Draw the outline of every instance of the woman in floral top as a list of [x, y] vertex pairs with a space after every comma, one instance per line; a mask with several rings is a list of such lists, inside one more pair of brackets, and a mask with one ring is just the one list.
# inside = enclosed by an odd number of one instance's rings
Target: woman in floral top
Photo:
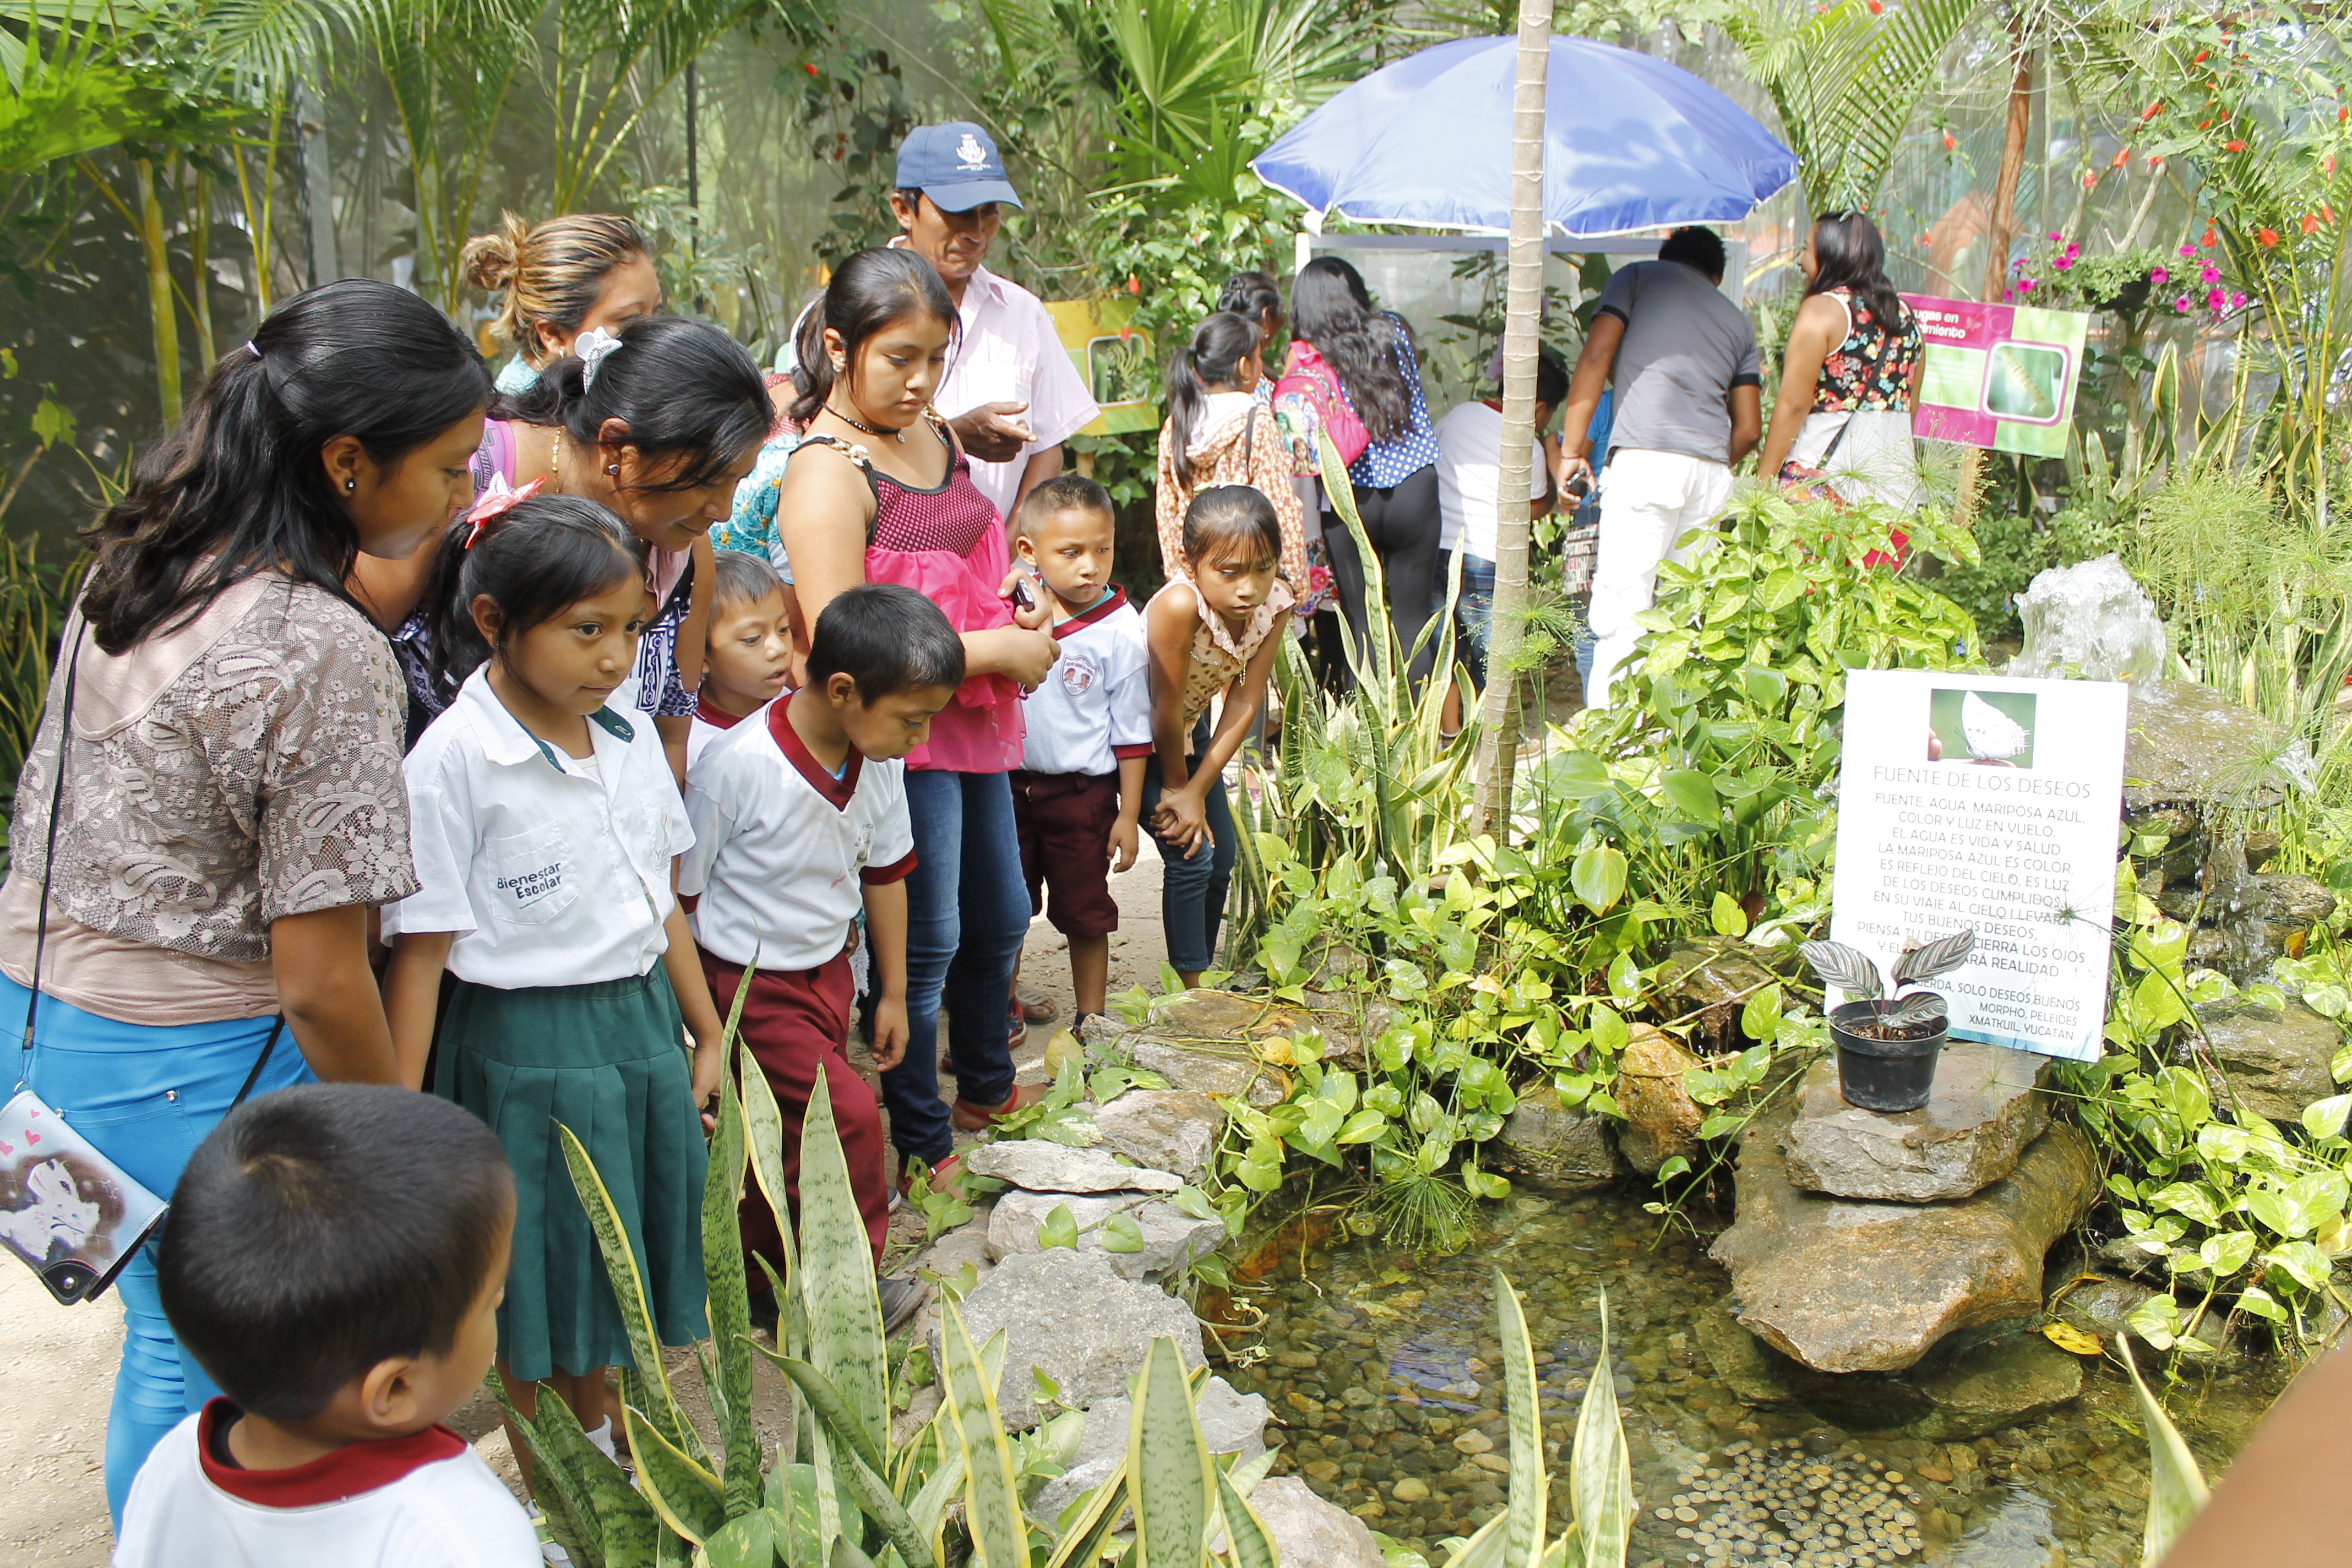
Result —
[[[415, 891], [402, 763], [402, 680], [391, 649], [343, 588], [360, 553], [399, 559], [426, 545], [471, 500], [467, 460], [480, 437], [491, 378], [467, 339], [415, 294], [354, 278], [295, 295], [215, 366], [178, 427], [143, 455], [131, 487], [90, 531], [96, 559], [65, 637], [41, 721], [17, 784], [9, 876], [0, 892], [0, 1013], [28, 1037], [19, 1079], [135, 1181], [168, 1197], [191, 1152], [240, 1097], [313, 1080], [396, 1082], [390, 1031], [366, 953], [370, 909]], [[117, 1278], [127, 1329], [104, 1454], [109, 1500], [117, 1516], [134, 1474], [156, 1441], [217, 1391], [179, 1351], [161, 1306], [152, 1250], [141, 1250]]]
[[1757, 469], [1800, 494], [1852, 502], [1869, 500], [1909, 510], [1919, 504], [1921, 487], [1910, 427], [1924, 342], [1916, 319], [1884, 275], [1884, 242], [1872, 219], [1860, 212], [1832, 212], [1816, 219], [1801, 258], [1808, 284], [1789, 337], [1780, 390]]

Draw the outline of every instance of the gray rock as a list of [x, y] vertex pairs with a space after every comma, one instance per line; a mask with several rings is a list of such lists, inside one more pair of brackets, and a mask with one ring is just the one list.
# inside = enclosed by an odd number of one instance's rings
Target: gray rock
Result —
[[1287, 1090], [1284, 1073], [1260, 1057], [1268, 1042], [1291, 1038], [1310, 1029], [1323, 1030], [1326, 1021], [1305, 1008], [1265, 999], [1201, 988], [1156, 1004], [1152, 1020], [1121, 1037], [1120, 1048], [1133, 1064], [1163, 1076], [1173, 1089], [1241, 1099], [1259, 1109], [1279, 1104]]
[[[1106, 1399], [1087, 1410], [1085, 1427], [1076, 1454], [1064, 1475], [1045, 1480], [1026, 1509], [1032, 1519], [1050, 1528], [1066, 1504], [1105, 1480], [1129, 1448], [1132, 1405], [1126, 1396]], [[1265, 1451], [1264, 1431], [1268, 1416], [1267, 1402], [1261, 1394], [1240, 1395], [1220, 1376], [1206, 1382], [1194, 1407], [1212, 1454], [1236, 1454], [1244, 1464]]]
[[1775, 976], [1735, 943], [1721, 942], [1710, 944], [1684, 943], [1670, 953], [1665, 973], [1661, 977], [1668, 1014], [1677, 1016], [1698, 1013], [1694, 1038], [1703, 1038], [1710, 1055], [1742, 1047], [1748, 1043], [1738, 1029], [1738, 1016], [1748, 997], [1771, 983]]
[[1125, 1190], [1169, 1192], [1184, 1185], [1181, 1178], [1170, 1173], [1122, 1164], [1107, 1150], [1072, 1148], [1041, 1139], [1024, 1139], [985, 1144], [965, 1154], [963, 1167], [973, 1173], [1003, 1180], [1027, 1191], [1068, 1194], [1114, 1192]]
[[1223, 1125], [1223, 1113], [1210, 1097], [1198, 1091], [1131, 1089], [1108, 1104], [1094, 1108], [1091, 1113], [1103, 1146], [1142, 1165], [1170, 1172], [1190, 1181], [1197, 1179], [1207, 1166]]
[[2246, 1004], [2200, 1007], [2199, 1016], [2210, 1045], [2209, 1085], [2218, 1110], [2235, 1103], [2273, 1121], [2297, 1121], [2305, 1106], [2337, 1092], [2330, 1064], [2342, 1041], [2336, 1023], [2313, 1012], [2297, 999], [2279, 1012]]
[[[1204, 1363], [1200, 1325], [1188, 1308], [1159, 1289], [1119, 1278], [1102, 1256], [1057, 1247], [1042, 1253], [1009, 1254], [959, 1309], [974, 1345], [983, 1344], [1001, 1327], [1010, 1335], [999, 1394], [1000, 1407], [1010, 1429], [1026, 1430], [1041, 1420], [1032, 1368], [1042, 1368], [1060, 1387], [1063, 1403], [1086, 1409], [1125, 1393], [1155, 1337], [1173, 1337], [1187, 1367]], [[936, 1330], [930, 1338], [935, 1356], [939, 1350]]]
[[1315, 1494], [1306, 1482], [1291, 1476], [1263, 1480], [1248, 1500], [1273, 1539], [1281, 1568], [1385, 1568], [1385, 1561], [1366, 1523]]
[[1496, 1139], [1488, 1144], [1482, 1156], [1491, 1168], [1540, 1186], [1574, 1190], [1608, 1184], [1624, 1171], [1608, 1120], [1563, 1109], [1556, 1090], [1547, 1084], [1521, 1096]]
[[2097, 1164], [2079, 1131], [2056, 1124], [2032, 1143], [2011, 1175], [1968, 1200], [1918, 1205], [1836, 1198], [1800, 1190], [1790, 1181], [1779, 1146], [1794, 1107], [1761, 1116], [1742, 1136], [1737, 1179], [1737, 1222], [1716, 1241], [1709, 1254], [1730, 1270], [1741, 1323], [1806, 1366], [1827, 1372], [1894, 1371], [1911, 1366], [1948, 1333], [2039, 1311], [2043, 1255], [2083, 1215], [2097, 1191]]
[[[1171, 1204], [1136, 1193], [1093, 1195], [1014, 1191], [1001, 1196], [990, 1219], [986, 1247], [992, 1261], [1015, 1254], [1039, 1252], [1038, 1228], [1057, 1205], [1066, 1205], [1079, 1231], [1078, 1250], [1101, 1254], [1115, 1272], [1130, 1280], [1154, 1278], [1216, 1249], [1226, 1231], [1220, 1219], [1199, 1220], [1183, 1214]], [[1136, 1220], [1144, 1243], [1140, 1252], [1112, 1252], [1104, 1247], [1103, 1222], [1120, 1211]]]
[[2309, 877], [2284, 874], [2252, 876], [2255, 910], [2275, 941], [2295, 933], [2306, 933], [2331, 916], [2336, 907], [2336, 897], [2325, 885]]
[[2128, 1332], [2128, 1316], [2157, 1293], [2152, 1287], [2127, 1280], [2097, 1275], [2086, 1282], [2061, 1281], [2061, 1289], [2067, 1290], [2052, 1310], [2059, 1320], [2108, 1341]]
[[2207, 687], [2183, 680], [2136, 681], [2129, 686], [2124, 803], [2133, 812], [2168, 805], [2223, 805], [2256, 811], [2282, 804], [2291, 779], [2271, 761], [2287, 742], [2284, 734], [2268, 719]]
[[2009, 1174], [2025, 1147], [2048, 1126], [2048, 1113], [2034, 1086], [2047, 1058], [1990, 1045], [1959, 1044], [1941, 1053], [1929, 1104], [1916, 1111], [1885, 1114], [1848, 1105], [1842, 1096], [1835, 1058], [1826, 1056], [1811, 1068], [1801, 1089], [1798, 1113], [1783, 1140], [1786, 1172], [1798, 1187], [1841, 1196], [1919, 1203], [1968, 1196]]
[[1243, 1100], [1254, 1108], [1265, 1109], [1281, 1103], [1286, 1092], [1281, 1077], [1275, 1069], [1262, 1066], [1247, 1050], [1175, 1043], [1154, 1036], [1139, 1034], [1124, 1037], [1121, 1047], [1133, 1065], [1161, 1075], [1174, 1089]]

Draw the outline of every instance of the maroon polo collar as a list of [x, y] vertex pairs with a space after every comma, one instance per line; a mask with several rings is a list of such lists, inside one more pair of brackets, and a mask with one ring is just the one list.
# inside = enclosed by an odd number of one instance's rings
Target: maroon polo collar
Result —
[[780, 700], [771, 706], [770, 729], [782, 753], [812, 788], [838, 811], [845, 811], [856, 792], [864, 758], [853, 744], [848, 750], [846, 764], [841, 777], [836, 778], [814, 758], [788, 718], [788, 701]]
[[401, 1438], [354, 1443], [299, 1466], [273, 1470], [249, 1470], [222, 1464], [214, 1457], [215, 1433], [223, 1422], [242, 1414], [226, 1398], [215, 1397], [204, 1407], [196, 1437], [202, 1470], [209, 1482], [228, 1495], [256, 1506], [286, 1510], [337, 1503], [389, 1486], [422, 1467], [455, 1458], [466, 1450], [466, 1442], [457, 1432], [437, 1425]]
[[1105, 593], [1097, 604], [1085, 612], [1053, 626], [1053, 635], [1057, 640], [1099, 621], [1127, 603], [1124, 588], [1114, 584], [1108, 586]]

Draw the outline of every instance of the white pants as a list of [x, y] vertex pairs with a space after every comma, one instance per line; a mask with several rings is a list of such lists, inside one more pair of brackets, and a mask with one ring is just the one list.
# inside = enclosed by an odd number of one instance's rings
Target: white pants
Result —
[[1701, 536], [1685, 548], [1682, 536], [1721, 514], [1732, 490], [1733, 478], [1726, 463], [1655, 450], [1620, 450], [1609, 458], [1599, 489], [1601, 519], [1589, 617], [1596, 646], [1586, 698], [1588, 707], [1607, 707], [1619, 668], [1629, 659], [1641, 630], [1633, 618], [1653, 604], [1657, 569], [1664, 559], [1679, 563], [1708, 544], [1711, 536]]

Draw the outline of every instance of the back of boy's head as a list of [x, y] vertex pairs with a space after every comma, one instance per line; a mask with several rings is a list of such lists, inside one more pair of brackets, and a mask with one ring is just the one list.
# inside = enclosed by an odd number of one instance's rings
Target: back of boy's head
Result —
[[1064, 472], [1041, 481], [1028, 492], [1015, 518], [1019, 536], [1034, 538], [1038, 528], [1048, 519], [1067, 512], [1097, 513], [1115, 519], [1115, 511], [1108, 490], [1092, 478], [1074, 472]]
[[965, 678], [965, 658], [961, 639], [937, 604], [904, 585], [866, 584], [853, 587], [834, 597], [819, 616], [812, 637], [807, 665], [810, 684], [822, 689], [834, 674], [847, 674], [856, 683], [861, 703], [868, 706], [882, 698], [910, 690], [960, 686]]
[[201, 1142], [178, 1182], [155, 1257], [163, 1305], [177, 1339], [237, 1406], [272, 1421], [312, 1418], [348, 1384], [387, 1358], [446, 1354], [488, 1283], [515, 1201], [511, 1175], [497, 1136], [472, 1114], [433, 1096], [386, 1086], [318, 1083], [267, 1094], [235, 1110]]
[[495, 651], [480, 634], [471, 610], [476, 598], [486, 596], [500, 610], [499, 646], [641, 571], [639, 542], [617, 516], [593, 500], [545, 492], [514, 503], [478, 525], [462, 517], [443, 539], [426, 603], [432, 617], [432, 661], [435, 676], [451, 690]]
[[713, 612], [727, 612], [760, 603], [772, 594], [780, 594], [783, 586], [782, 578], [767, 557], [738, 550], [721, 549], [715, 552], [715, 585], [712, 599]]
[[1725, 275], [1728, 255], [1721, 237], [1711, 229], [1699, 226], [1685, 226], [1672, 230], [1660, 244], [1658, 259], [1679, 262], [1691, 267], [1719, 284]]
[[1269, 499], [1254, 486], [1234, 484], [1212, 487], [1200, 492], [1187, 509], [1182, 526], [1182, 552], [1187, 562], [1197, 564], [1216, 552], [1236, 545], [1250, 552], [1255, 560], [1279, 560], [1282, 549], [1279, 521]]

